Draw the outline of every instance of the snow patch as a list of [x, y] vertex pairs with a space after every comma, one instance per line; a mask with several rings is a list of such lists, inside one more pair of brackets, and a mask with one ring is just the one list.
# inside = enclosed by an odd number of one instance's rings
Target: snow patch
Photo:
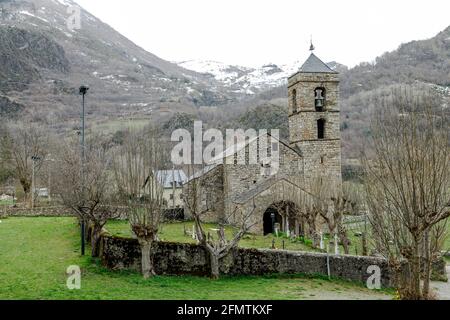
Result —
[[37, 16], [25, 10], [21, 10], [23, 11], [19, 11], [19, 13], [25, 15], [33, 17], [38, 19], [47, 23], [49, 23], [49, 21], [43, 18]]
[[279, 65], [268, 63], [258, 68], [252, 68], [234, 65], [228, 65], [220, 62], [208, 60], [190, 60], [178, 63], [178, 65], [186, 69], [205, 74], [210, 74], [218, 81], [228, 87], [237, 88], [235, 91], [252, 95], [256, 93], [254, 89], [259, 90], [286, 85], [288, 77], [297, 72], [302, 65], [299, 60], [291, 64]]

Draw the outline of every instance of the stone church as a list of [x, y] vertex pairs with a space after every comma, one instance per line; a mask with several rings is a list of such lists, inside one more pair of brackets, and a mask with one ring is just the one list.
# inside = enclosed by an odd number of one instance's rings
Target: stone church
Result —
[[[288, 79], [289, 117], [289, 141], [276, 140], [277, 144], [273, 144], [275, 138], [268, 134], [247, 140], [231, 152], [226, 151], [221, 155], [223, 162], [210, 164], [189, 178], [189, 182], [185, 186], [184, 196], [189, 197], [189, 184], [196, 180], [201, 185], [198, 204], [205, 213], [206, 221], [215, 222], [240, 223], [235, 208], [244, 208], [243, 212], [253, 212], [249, 222], [252, 226], [251, 233], [264, 234], [272, 233], [275, 223], [279, 223], [281, 230], [298, 235], [302, 233], [297, 217], [291, 217], [286, 210], [281, 210], [277, 203], [289, 203], [293, 206], [298, 205], [302, 195], [311, 195], [311, 184], [315, 178], [325, 179], [325, 183], [340, 186], [342, 181], [341, 172], [341, 145], [339, 95], [339, 75], [323, 62], [312, 52], [301, 68]], [[271, 163], [258, 158], [258, 164], [236, 161], [248, 158], [249, 152], [254, 149], [259, 149], [262, 139], [267, 139], [268, 150], [279, 152], [276, 174], [264, 173], [270, 171]], [[186, 218], [190, 219], [190, 212], [185, 208]]]

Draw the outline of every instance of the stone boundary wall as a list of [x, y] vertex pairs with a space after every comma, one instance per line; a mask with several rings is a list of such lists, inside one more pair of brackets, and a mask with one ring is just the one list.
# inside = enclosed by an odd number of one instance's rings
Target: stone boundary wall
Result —
[[[22, 207], [4, 206], [0, 206], [0, 217], [55, 217], [70, 217], [75, 215], [66, 207], [62, 206], [42, 207], [37, 207], [33, 209], [29, 208]], [[125, 220], [128, 218], [125, 207], [118, 207], [118, 220]]]
[[40, 217], [38, 216], [47, 217], [56, 217], [73, 216], [67, 208], [62, 206], [48, 207], [40, 207], [32, 209], [30, 208], [24, 208], [5, 206], [0, 206], [0, 217]]
[[[316, 274], [327, 275], [327, 254], [276, 250], [247, 249], [239, 248], [232, 251], [227, 257], [222, 260], [220, 270], [223, 275], [257, 275], [280, 274]], [[202, 247], [192, 244], [159, 242], [155, 244], [155, 251], [154, 260], [156, 272], [160, 274], [179, 275], [185, 274], [203, 276], [209, 274], [208, 255]], [[358, 282], [365, 283], [370, 275], [367, 271], [369, 266], [376, 265], [380, 267], [381, 273], [381, 282], [383, 287], [390, 287], [393, 283], [393, 277], [386, 260], [373, 257], [366, 257], [329, 255], [330, 273], [332, 277]], [[104, 235], [101, 242], [101, 255], [102, 264], [109, 269], [118, 270], [128, 269], [139, 271], [141, 255], [139, 245], [136, 239], [129, 239]]]

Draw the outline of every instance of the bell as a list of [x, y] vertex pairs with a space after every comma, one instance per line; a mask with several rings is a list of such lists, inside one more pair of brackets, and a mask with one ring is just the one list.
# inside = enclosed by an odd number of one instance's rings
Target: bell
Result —
[[321, 99], [316, 99], [316, 107], [320, 107], [319, 108], [323, 107], [323, 100]]

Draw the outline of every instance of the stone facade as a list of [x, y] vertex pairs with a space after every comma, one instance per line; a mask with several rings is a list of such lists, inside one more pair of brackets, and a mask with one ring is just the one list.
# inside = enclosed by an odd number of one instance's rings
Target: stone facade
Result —
[[[329, 179], [332, 184], [339, 185], [342, 179], [341, 172], [341, 144], [340, 121], [339, 94], [339, 83], [338, 74], [334, 73], [307, 73], [299, 72], [291, 77], [288, 81], [290, 143], [296, 146], [301, 150], [304, 158], [305, 168], [305, 175], [310, 178], [319, 176], [323, 176]], [[322, 94], [324, 98], [323, 105], [319, 111], [316, 107], [316, 99], [315, 90], [319, 88], [322, 90]], [[318, 125], [319, 119], [324, 121], [324, 136], [321, 140], [318, 135], [319, 130]]]
[[[209, 186], [201, 191], [203, 200], [214, 199], [214, 205], [208, 214], [207, 222], [216, 221], [237, 222], [229, 219], [237, 205], [241, 206], [250, 210], [255, 207], [251, 232], [260, 234], [265, 232], [264, 220], [276, 201], [290, 201], [295, 205], [296, 198], [288, 199], [277, 195], [290, 181], [296, 181], [299, 185], [298, 192], [308, 192], [314, 179], [321, 178], [331, 185], [340, 187], [342, 181], [341, 166], [341, 148], [339, 90], [339, 78], [337, 74], [312, 54], [300, 71], [289, 78], [288, 83], [290, 142], [284, 142], [268, 134], [263, 134], [252, 139], [251, 136], [230, 153], [225, 151], [218, 162], [214, 163], [214, 169], [194, 178], [202, 180], [202, 185]], [[295, 222], [288, 226], [289, 218], [282, 215], [280, 223], [283, 230], [298, 233], [298, 225], [294, 229]], [[254, 164], [250, 164], [253, 155], [262, 149], [268, 149], [266, 157], [259, 156]], [[267, 175], [264, 171], [272, 169], [277, 166], [276, 173]], [[274, 151], [280, 160], [278, 165], [274, 164]], [[278, 146], [274, 149], [274, 141]], [[188, 183], [186, 189], [190, 189]]]

